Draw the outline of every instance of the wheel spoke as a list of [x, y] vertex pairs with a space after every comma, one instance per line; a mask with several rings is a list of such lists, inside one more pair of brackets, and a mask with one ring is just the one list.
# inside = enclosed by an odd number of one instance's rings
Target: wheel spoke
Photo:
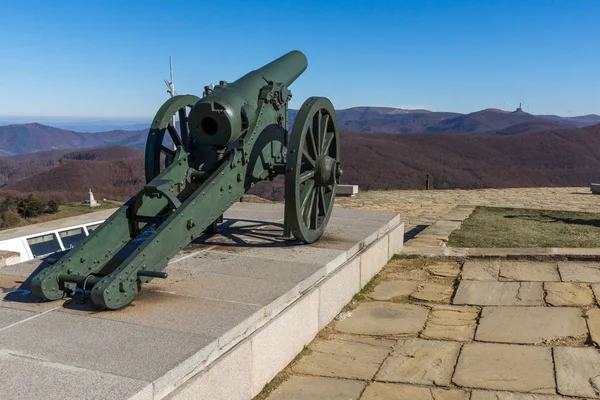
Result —
[[[321, 128], [321, 121], [322, 119], [321, 114], [321, 110], [318, 110], [313, 118], [313, 122], [312, 129], [314, 135], [316, 135], [316, 142], [317, 148], [319, 151], [322, 147], [322, 142], [323, 140]], [[316, 155], [317, 158], [320, 154], [320, 153]]]
[[312, 222], [311, 226], [313, 229], [317, 229], [318, 224], [317, 223], [319, 215], [320, 190], [317, 187], [315, 191], [314, 189], [315, 195], [315, 200], [313, 204], [312, 203], [313, 208], [312, 213], [312, 218], [311, 222]]
[[322, 154], [328, 155], [328, 151], [333, 141], [334, 137], [334, 133], [332, 132], [326, 132], [325, 134], [325, 138], [323, 143]]
[[324, 187], [320, 187], [319, 189], [320, 193], [320, 206], [322, 211], [322, 215], [326, 215], [328, 208], [328, 203], [326, 199], [325, 189]]
[[314, 160], [305, 148], [302, 149], [302, 154], [307, 161], [309, 162], [312, 167], [315, 167], [316, 163], [315, 158]]
[[310, 180], [305, 183], [305, 184], [300, 194], [300, 208], [303, 213], [306, 207], [306, 204], [309, 198], [309, 195], [311, 195], [315, 184], [314, 180]]
[[166, 155], [172, 158], [176, 157], [175, 156], [175, 151], [172, 150], [163, 145], [161, 145], [160, 151]]
[[189, 134], [188, 129], [186, 112], [186, 108], [184, 107], [178, 111], [179, 118], [179, 122], [181, 135], [181, 139], [186, 150], [189, 146], [188, 139]]
[[316, 191], [311, 189], [310, 194], [310, 198], [308, 202], [307, 201], [307, 206], [304, 212], [303, 213], [304, 221], [307, 226], [310, 230], [313, 212], [314, 205], [316, 202], [315, 203]]
[[309, 128], [306, 134], [306, 142], [308, 142], [309, 137], [310, 139], [310, 148], [312, 151], [312, 155], [315, 159], [318, 157], [317, 146], [315, 138], [311, 128]]
[[327, 130], [329, 122], [329, 118], [330, 118], [329, 114], [323, 114], [321, 120], [319, 127], [319, 131], [321, 136], [322, 143], [320, 148], [321, 154], [325, 154], [327, 139], [327, 134], [328, 134]]
[[182, 144], [181, 140], [178, 134], [176, 129], [172, 126], [174, 125], [169, 124], [167, 127], [168, 132], [171, 137], [173, 142], [175, 146], [181, 146]]
[[299, 183], [303, 183], [310, 179], [314, 178], [315, 172], [314, 168], [310, 170], [308, 170], [300, 174], [299, 180], [301, 182]]

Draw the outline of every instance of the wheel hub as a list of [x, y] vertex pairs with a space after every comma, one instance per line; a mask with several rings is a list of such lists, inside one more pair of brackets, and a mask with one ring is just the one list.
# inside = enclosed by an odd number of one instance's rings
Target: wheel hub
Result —
[[339, 175], [338, 168], [338, 163], [335, 159], [328, 156], [323, 156], [318, 159], [316, 163], [315, 172], [315, 184], [320, 187], [327, 186], [335, 183]]

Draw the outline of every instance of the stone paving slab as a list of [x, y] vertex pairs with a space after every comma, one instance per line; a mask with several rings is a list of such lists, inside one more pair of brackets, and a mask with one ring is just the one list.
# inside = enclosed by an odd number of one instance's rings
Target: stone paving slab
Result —
[[379, 381], [441, 386], [449, 386], [460, 348], [460, 344], [452, 342], [416, 339], [399, 340], [392, 353], [384, 362], [375, 378]]
[[563, 395], [584, 397], [589, 398], [600, 398], [600, 354], [599, 350], [592, 348], [581, 348], [559, 347], [554, 349], [554, 355], [558, 392]]
[[499, 281], [539, 281], [544, 282], [561, 281], [556, 267], [553, 263], [541, 262], [505, 262], [500, 264]]
[[464, 387], [486, 389], [536, 393], [541, 394], [555, 394], [554, 370], [552, 358], [551, 349], [546, 347], [523, 346], [517, 345], [477, 343], [463, 345], [452, 380], [454, 384]]
[[[324, 276], [325, 271], [316, 264], [288, 262], [285, 269], [296, 267], [304, 273], [290, 272], [291, 277], [281, 273], [274, 273], [272, 278], [256, 278], [234, 273], [204, 272], [199, 269], [194, 268], [195, 263], [202, 265], [215, 264], [224, 266], [229, 258], [225, 258], [211, 263], [207, 257], [198, 259], [188, 259], [180, 263], [168, 266], [165, 270], [169, 275], [169, 279], [160, 280], [153, 280], [147, 287], [149, 292], [155, 292], [195, 298], [210, 299], [226, 302], [233, 302], [257, 306], [265, 306], [294, 288], [301, 282], [306, 282], [308, 286]], [[264, 260], [248, 257], [238, 258], [237, 262], [246, 265], [243, 269], [255, 267], [257, 270], [269, 263]]]
[[460, 274], [461, 270], [459, 265], [455, 262], [436, 262], [431, 265], [426, 266], [424, 269], [432, 276], [440, 278], [457, 278]]
[[385, 281], [378, 284], [372, 292], [367, 296], [375, 300], [389, 300], [398, 297], [407, 297], [416, 290], [417, 286], [417, 282], [405, 281], [394, 280], [392, 281]]
[[560, 307], [483, 307], [475, 339], [479, 341], [486, 342], [525, 344], [553, 343], [557, 341], [576, 338], [583, 341], [587, 335], [587, 327], [580, 308]]
[[58, 312], [51, 312], [17, 325], [9, 329], [0, 331], [0, 341], [2, 348], [6, 351], [37, 359], [42, 359], [59, 364], [151, 382], [162, 376], [173, 367], [216, 340], [215, 338], [134, 324], [87, 317]]
[[477, 325], [477, 318], [479, 315], [479, 309], [475, 307], [435, 305], [432, 309], [428, 318], [425, 329], [421, 334], [421, 338], [442, 340], [461, 341], [472, 341]]
[[280, 385], [269, 397], [270, 400], [358, 400], [367, 383], [361, 381], [318, 377], [292, 376], [290, 379]]
[[29, 356], [2, 352], [0, 356], [0, 386], [2, 390], [0, 397], [4, 400], [45, 399], [54, 396], [58, 398], [69, 399], [152, 399], [152, 386], [150, 382], [130, 379], [115, 375], [74, 367], [70, 367], [40, 359], [36, 359]]
[[577, 282], [600, 283], [600, 263], [596, 262], [578, 262], [571, 261], [567, 262], [559, 262], [558, 267], [562, 280], [566, 282]]
[[595, 346], [600, 347], [600, 309], [595, 308], [593, 309], [586, 310], [587, 322], [588, 328], [590, 333], [590, 337]]
[[454, 389], [432, 388], [405, 385], [401, 384], [394, 384], [374, 382], [367, 387], [360, 400], [469, 400], [469, 393], [465, 391]]
[[392, 280], [396, 280], [417, 282], [421, 282], [429, 279], [430, 277], [429, 273], [423, 269], [412, 269], [407, 271], [401, 270], [389, 274], [388, 279]]
[[357, 224], [355, 219], [348, 217], [330, 216], [331, 228], [328, 229], [327, 236], [312, 244], [311, 247], [344, 250], [348, 252], [348, 258], [360, 250], [360, 243], [366, 246], [372, 243], [380, 237], [380, 230], [382, 227], [382, 221], [376, 220], [370, 220], [360, 219], [361, 223]]
[[4, 328], [6, 328], [14, 324], [36, 315], [36, 313], [28, 311], [11, 309], [8, 308], [0, 307], [0, 332]]
[[317, 340], [309, 346], [310, 353], [306, 355], [293, 367], [293, 371], [301, 374], [369, 380], [375, 375], [384, 359], [389, 353], [392, 347], [396, 343], [394, 340], [353, 337], [349, 335], [343, 335], [339, 337], [334, 337], [327, 340]]
[[591, 284], [592, 291], [593, 291], [596, 302], [596, 305], [600, 306], [600, 284]]
[[315, 264], [324, 265], [329, 272], [348, 259], [346, 251], [334, 249], [317, 248], [310, 245], [300, 245], [287, 242], [280, 245], [278, 242], [272, 243], [267, 242], [262, 245], [249, 245], [245, 246], [240, 243], [231, 243], [221, 244], [221, 238], [213, 238], [210, 243], [212, 244], [209, 251], [214, 252], [234, 254], [238, 256], [262, 259], [265, 264], [274, 260], [304, 263], [308, 261]]
[[497, 281], [498, 279], [501, 264], [502, 263], [498, 261], [480, 260], [466, 260], [463, 266], [461, 277], [464, 280], [472, 280], [493, 281]]
[[124, 323], [175, 331], [188, 334], [195, 334], [206, 337], [216, 338], [225, 334], [245, 320], [258, 320], [264, 318], [264, 311], [260, 304], [249, 304], [241, 302], [231, 302], [200, 298], [154, 290], [142, 290], [138, 295], [134, 304], [116, 312], [100, 312], [92, 305], [74, 305], [70, 308], [64, 308], [57, 310], [60, 314], [67, 314], [81, 316], [87, 319], [96, 319], [116, 321]]
[[[192, 254], [187, 258], [168, 265], [169, 277], [173, 276], [172, 281], [178, 281], [190, 278], [200, 280], [205, 276], [197, 274], [206, 273], [221, 274], [230, 276], [265, 280], [270, 281], [300, 281], [309, 277], [323, 267], [323, 263], [318, 262], [322, 260], [313, 260], [293, 261], [280, 258], [267, 258], [265, 253], [262, 257], [239, 257], [238, 254], [220, 251], [214, 248], [209, 251], [203, 251]], [[336, 258], [335, 254], [325, 257], [322, 261], [327, 263]], [[169, 282], [165, 280], [159, 282]]]
[[580, 283], [558, 282], [544, 282], [545, 300], [548, 305], [559, 307], [564, 306], [575, 306], [586, 307], [594, 305], [594, 296], [592, 290], [588, 285]]
[[443, 303], [449, 303], [449, 302], [454, 291], [454, 288], [451, 281], [446, 284], [426, 283], [420, 284], [417, 286], [417, 290], [410, 296], [412, 299], [417, 300], [428, 302]]
[[567, 400], [573, 398], [567, 398], [562, 396], [550, 395], [527, 394], [521, 393], [507, 392], [487, 391], [483, 391], [476, 390], [472, 391], [470, 400]]
[[543, 296], [542, 282], [506, 282], [474, 281], [462, 280], [459, 285], [453, 300], [453, 304], [458, 305], [506, 306], [544, 306]]
[[369, 302], [360, 304], [357, 308], [353, 310], [351, 316], [335, 323], [334, 328], [340, 332], [355, 334], [374, 335], [397, 335], [416, 334], [423, 328], [429, 312], [429, 308], [408, 304], [401, 304], [385, 302]]

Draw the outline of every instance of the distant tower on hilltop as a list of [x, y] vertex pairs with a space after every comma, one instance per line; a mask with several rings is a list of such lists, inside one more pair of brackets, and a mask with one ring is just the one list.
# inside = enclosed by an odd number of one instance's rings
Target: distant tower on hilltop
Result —
[[516, 112], [522, 111], [522, 104], [520, 101], [519, 106], [516, 110]]

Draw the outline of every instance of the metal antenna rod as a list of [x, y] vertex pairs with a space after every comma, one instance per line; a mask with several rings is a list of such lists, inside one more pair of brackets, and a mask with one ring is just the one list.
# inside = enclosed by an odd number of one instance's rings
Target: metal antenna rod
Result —
[[[172, 56], [170, 54], [169, 58], [170, 72], [169, 78], [171, 80], [167, 81], [166, 78], [164, 81], [167, 87], [168, 88], [167, 93], [169, 93], [171, 98], [175, 96], [176, 95], [174, 87], [173, 78], [172, 60]], [[174, 114], [171, 118], [171, 123], [174, 128], [177, 129], [177, 126], [175, 122], [175, 116]], [[174, 142], [172, 145], [173, 150], [176, 150], [176, 146]]]
[[171, 95], [169, 96], [173, 97], [175, 96], [175, 92], [173, 80], [172, 60], [172, 56], [169, 57], [170, 69], [170, 80], [168, 81], [165, 79], [164, 81], [168, 89], [167, 92]]
[[172, 97], [174, 94], [174, 88], [173, 77], [172, 60], [172, 56], [169, 57], [170, 63], [170, 80], [172, 93]]

